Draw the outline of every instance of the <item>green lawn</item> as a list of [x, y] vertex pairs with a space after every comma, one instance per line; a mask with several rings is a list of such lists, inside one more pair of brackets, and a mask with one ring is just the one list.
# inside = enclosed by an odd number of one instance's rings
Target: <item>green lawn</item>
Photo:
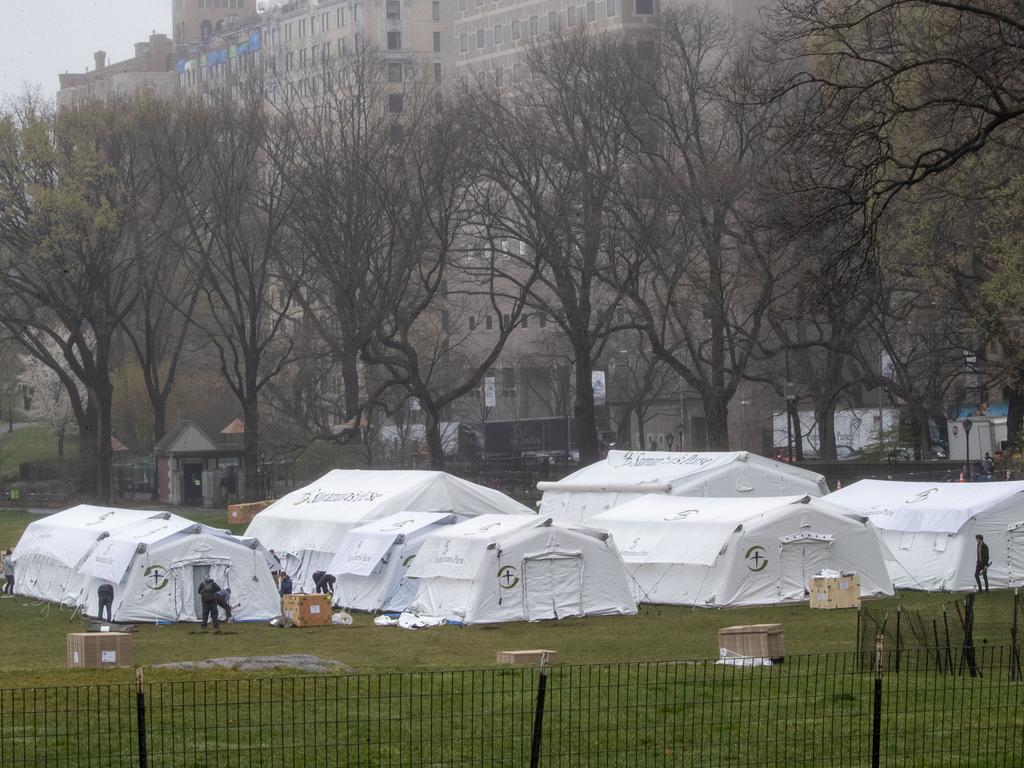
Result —
[[[52, 428], [49, 424], [34, 424], [9, 433], [0, 434], [0, 478], [17, 478], [20, 462], [50, 459], [56, 459], [58, 455], [58, 444]], [[77, 442], [73, 439], [65, 441], [65, 457], [72, 459], [77, 456]]]

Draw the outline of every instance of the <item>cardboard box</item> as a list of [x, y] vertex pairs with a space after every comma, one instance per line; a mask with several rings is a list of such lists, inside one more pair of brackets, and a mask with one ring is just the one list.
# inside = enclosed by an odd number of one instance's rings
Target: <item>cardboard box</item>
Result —
[[777, 661], [783, 660], [785, 655], [784, 650], [783, 628], [781, 624], [761, 624], [757, 625], [744, 625], [721, 628], [719, 632], [719, 641], [720, 655], [724, 657], [730, 655], [757, 658], [767, 658]]
[[228, 505], [228, 521], [229, 525], [250, 523], [258, 513], [274, 502], [271, 499], [264, 501]]
[[836, 577], [825, 577], [817, 576], [812, 578], [809, 583], [809, 604], [812, 609], [859, 608], [861, 589], [859, 574], [846, 574]]
[[282, 613], [297, 627], [319, 626], [332, 624], [332, 611], [330, 599], [327, 595], [317, 594], [293, 594], [282, 596]]
[[89, 668], [124, 667], [132, 665], [132, 639], [130, 634], [115, 632], [101, 632], [97, 633], [72, 633], [67, 635], [68, 668]]
[[558, 652], [551, 650], [535, 649], [531, 650], [509, 651], [498, 651], [496, 661], [500, 664], [508, 664], [520, 666], [548, 666], [557, 663], [558, 656]]

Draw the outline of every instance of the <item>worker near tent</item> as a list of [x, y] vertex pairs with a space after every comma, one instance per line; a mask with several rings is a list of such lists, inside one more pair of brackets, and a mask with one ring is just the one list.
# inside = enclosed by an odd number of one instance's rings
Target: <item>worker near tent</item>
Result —
[[114, 595], [114, 586], [109, 583], [103, 583], [98, 587], [97, 592], [99, 608], [98, 609], [98, 616], [102, 621], [105, 611], [107, 621], [112, 623], [112, 606]]
[[217, 593], [221, 591], [221, 588], [211, 577], [207, 576], [202, 581], [197, 591], [200, 596], [202, 604], [202, 620], [201, 625], [203, 629], [207, 628], [209, 618], [212, 617], [214, 629], [219, 629], [220, 622], [217, 601]]
[[15, 586], [15, 570], [12, 557], [12, 550], [8, 549], [5, 554], [2, 562], [4, 571], [5, 580], [2, 592], [6, 595], [13, 595]]
[[977, 534], [975, 538], [977, 543], [977, 555], [975, 573], [975, 577], [978, 592], [982, 592], [982, 577], [984, 580], [984, 592], [989, 592], [988, 569], [991, 564], [990, 559], [989, 547], [984, 541], [983, 535]]
[[291, 577], [286, 572], [282, 571], [280, 573], [280, 585], [279, 590], [281, 595], [288, 595], [292, 594], [293, 588], [293, 583]]
[[317, 571], [312, 574], [316, 593], [319, 594], [333, 594], [334, 587], [336, 580], [334, 576], [323, 571]]
[[232, 610], [230, 602], [231, 598], [231, 592], [230, 588], [222, 588], [216, 594], [216, 603], [219, 608], [223, 608], [226, 614], [225, 621], [229, 623], [233, 621], [232, 614]]

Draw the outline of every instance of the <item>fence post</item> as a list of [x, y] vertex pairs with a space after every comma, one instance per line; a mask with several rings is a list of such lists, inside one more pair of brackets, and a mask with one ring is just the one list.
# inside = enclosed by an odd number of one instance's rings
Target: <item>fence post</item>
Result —
[[543, 654], [539, 674], [531, 750], [530, 768], [538, 768], [540, 764], [540, 759], [542, 740], [542, 729], [546, 694], [547, 680], [546, 654]]
[[147, 768], [148, 764], [146, 737], [145, 700], [143, 670], [139, 666], [136, 670], [136, 695], [137, 729], [139, 768]]
[[876, 641], [875, 652], [872, 731], [872, 741], [871, 764], [872, 768], [879, 768], [880, 764], [881, 748], [882, 696], [883, 692], [882, 673], [883, 666], [882, 657], [884, 636], [879, 634]]
[[1013, 615], [1011, 629], [1010, 675], [1010, 680], [1017, 680], [1021, 678], [1021, 672], [1018, 627], [1019, 601], [1019, 588], [1015, 588], [1013, 594], [1012, 605]]
[[977, 677], [979, 673], [976, 660], [975, 650], [973, 636], [974, 612], [974, 606], [975, 594], [969, 593], [965, 596], [964, 617], [964, 638], [962, 652], [963, 661], [967, 664], [968, 670], [971, 677]]
[[895, 642], [896, 646], [895, 655], [895, 664], [894, 671], [899, 672], [900, 670], [900, 660], [902, 648], [901, 626], [902, 616], [902, 608], [901, 604], [897, 604], [896, 629], [896, 633]]

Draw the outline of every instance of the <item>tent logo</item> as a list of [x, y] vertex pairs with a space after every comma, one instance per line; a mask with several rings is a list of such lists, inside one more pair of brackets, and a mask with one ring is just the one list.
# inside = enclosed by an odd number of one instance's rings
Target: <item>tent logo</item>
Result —
[[413, 561], [417, 555], [413, 554], [404, 559], [402, 563], [402, 568], [408, 568], [412, 561]]
[[503, 589], [513, 589], [519, 582], [519, 577], [517, 569], [512, 566], [503, 566], [498, 570], [497, 575], [499, 587]]
[[683, 520], [698, 512], [696, 509], [687, 509], [672, 513], [664, 518], [667, 521]]
[[151, 565], [144, 570], [144, 580], [151, 589], [155, 591], [160, 590], [166, 587], [168, 583], [168, 578], [167, 571], [163, 566], [157, 565]]
[[399, 521], [387, 527], [385, 530], [397, 530], [402, 528], [414, 522], [414, 520], [410, 519], [404, 519], [406, 520]]
[[764, 570], [768, 564], [768, 560], [764, 554], [766, 548], [756, 545], [751, 547], [746, 551], [745, 558], [748, 562], [748, 569], [753, 572], [759, 572]]
[[923, 491], [909, 498], [904, 503], [909, 504], [920, 502], [926, 500], [933, 494], [938, 492], [938, 488], [933, 487]]
[[88, 522], [87, 525], [90, 526], [97, 525], [113, 516], [115, 511], [109, 511], [99, 516], [96, 520]]

